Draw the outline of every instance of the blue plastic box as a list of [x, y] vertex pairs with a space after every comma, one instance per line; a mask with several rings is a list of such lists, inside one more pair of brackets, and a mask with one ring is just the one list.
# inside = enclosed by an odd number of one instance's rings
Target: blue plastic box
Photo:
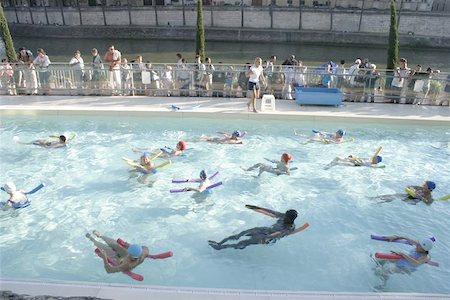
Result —
[[323, 105], [338, 106], [342, 104], [343, 95], [341, 91], [336, 88], [314, 88], [296, 87], [295, 92], [296, 103], [300, 105]]

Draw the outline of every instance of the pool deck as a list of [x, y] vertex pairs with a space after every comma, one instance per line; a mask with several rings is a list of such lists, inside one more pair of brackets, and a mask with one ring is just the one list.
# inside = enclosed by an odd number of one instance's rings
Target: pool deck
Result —
[[[357, 122], [363, 119], [367, 123], [377, 123], [381, 121], [415, 123], [424, 123], [439, 125], [444, 125], [450, 121], [450, 106], [425, 106], [376, 103], [345, 103], [339, 107], [329, 106], [300, 106], [291, 100], [276, 100], [276, 111], [268, 111], [257, 113], [248, 112], [245, 104], [246, 100], [241, 98], [213, 98], [201, 97], [197, 98], [179, 97], [147, 97], [143, 96], [127, 97], [65, 96], [0, 96], [0, 114], [46, 114], [61, 115], [74, 114], [89, 115], [96, 114], [119, 116], [124, 115], [145, 116], [163, 116], [184, 118], [189, 117], [198, 117], [213, 118], [220, 114], [222, 118], [257, 119], [304, 120], [311, 121], [329, 119], [333, 121]], [[180, 106], [183, 110], [174, 111], [168, 108], [172, 105]]]
[[[0, 98], [0, 115], [37, 115], [41, 114], [64, 115], [74, 114], [79, 115], [144, 116], [165, 116], [181, 118], [195, 117], [216, 118], [219, 113], [222, 118], [299, 120], [316, 121], [329, 119], [335, 122], [357, 122], [363, 119], [365, 123], [393, 122], [410, 124], [415, 123], [447, 126], [450, 121], [450, 108], [439, 106], [421, 106], [374, 103], [345, 103], [340, 107], [320, 106], [298, 106], [295, 101], [283, 100], [276, 100], [276, 111], [253, 113], [247, 111], [244, 98], [220, 98], [154, 97], [137, 96], [133, 97], [58, 96], [2, 96]], [[38, 295], [99, 297], [105, 299], [123, 300], [121, 299], [202, 300], [210, 299], [219, 300], [229, 299], [238, 300], [263, 300], [308, 299], [316, 300], [335, 299], [377, 299], [381, 300], [394, 299], [398, 300], [415, 299], [450, 299], [450, 295], [436, 294], [404, 293], [301, 292], [293, 291], [267, 291], [165, 287], [133, 284], [129, 285], [117, 284], [53, 281], [25, 281], [0, 278], [0, 290], [9, 290], [19, 294]], [[172, 104], [186, 109], [175, 111], [168, 109]]]

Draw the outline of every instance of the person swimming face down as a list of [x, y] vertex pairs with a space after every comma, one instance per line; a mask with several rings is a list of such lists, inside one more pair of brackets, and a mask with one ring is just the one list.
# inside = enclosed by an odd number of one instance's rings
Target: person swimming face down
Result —
[[293, 225], [296, 218], [297, 218], [298, 214], [296, 210], [291, 209], [286, 211], [283, 222], [285, 225], [289, 225], [291, 226]]
[[281, 161], [287, 164], [288, 163], [292, 160], [292, 155], [288, 153], [283, 153], [281, 157]]
[[186, 143], [184, 141], [180, 140], [177, 144], [176, 147], [178, 151], [185, 151], [186, 149]]
[[242, 133], [238, 130], [236, 130], [232, 133], [231, 138], [232, 139], [236, 140], [242, 136]]
[[59, 142], [63, 144], [65, 144], [67, 139], [64, 135], [60, 135], [59, 138]]

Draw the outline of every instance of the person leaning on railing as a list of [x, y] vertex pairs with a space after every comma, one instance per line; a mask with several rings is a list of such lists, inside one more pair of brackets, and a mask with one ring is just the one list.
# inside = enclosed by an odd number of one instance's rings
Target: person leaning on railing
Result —
[[33, 63], [36, 67], [37, 66], [39, 77], [40, 87], [42, 95], [48, 95], [49, 93], [50, 87], [49, 83], [50, 75], [49, 69], [48, 69], [51, 62], [45, 51], [41, 48], [40, 48], [38, 49], [37, 50], [38, 56], [34, 59]]

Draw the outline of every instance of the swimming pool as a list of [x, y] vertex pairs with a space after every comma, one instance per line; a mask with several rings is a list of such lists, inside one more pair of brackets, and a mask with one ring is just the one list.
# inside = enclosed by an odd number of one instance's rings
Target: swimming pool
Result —
[[[409, 247], [369, 240], [370, 234], [402, 234], [414, 237], [433, 235], [438, 241], [431, 253], [434, 260], [442, 265], [438, 268], [425, 265], [412, 275], [398, 274], [392, 276], [382, 291], [448, 293], [450, 241], [447, 234], [450, 221], [447, 201], [439, 201], [431, 205], [409, 205], [399, 201], [378, 205], [369, 197], [400, 192], [406, 185], [419, 184], [426, 179], [433, 179], [438, 186], [434, 193], [437, 197], [448, 194], [449, 144], [450, 131], [447, 127], [406, 125], [322, 123], [319, 129], [332, 130], [343, 127], [355, 141], [339, 145], [303, 144], [307, 139], [293, 136], [293, 128], [309, 134], [318, 124], [298, 121], [248, 121], [215, 119], [127, 118], [56, 116], [22, 117], [1, 116], [0, 150], [1, 166], [0, 182], [13, 179], [17, 186], [30, 189], [42, 181], [47, 184], [46, 188], [31, 196], [32, 205], [22, 210], [1, 212], [0, 253], [1, 277], [27, 279], [54, 279], [138, 284], [123, 274], [106, 275], [101, 261], [93, 252], [94, 247], [84, 236], [87, 231], [97, 229], [105, 234], [148, 245], [153, 253], [172, 250], [175, 255], [172, 259], [148, 261], [134, 270], [145, 277], [144, 284], [156, 285], [274, 290], [331, 291], [372, 291], [381, 284], [369, 254], [379, 251], [409, 250]], [[212, 250], [206, 240], [218, 240], [251, 227], [271, 225], [274, 220], [244, 208], [247, 203], [282, 211], [293, 208], [301, 212], [295, 224], [309, 223], [311, 227], [302, 232], [282, 239], [272, 246], [251, 246], [243, 250]], [[188, 139], [189, 157], [173, 159], [175, 163], [158, 171], [151, 187], [129, 177], [128, 168], [120, 157], [138, 157], [130, 150], [134, 147], [174, 146], [179, 138]], [[209, 199], [193, 199], [189, 193], [169, 194], [169, 189], [178, 185], [170, 183], [173, 177], [196, 177], [202, 168], [211, 173], [217, 170], [224, 185], [215, 189]], [[264, 161], [265, 157], [277, 159], [284, 150], [291, 153], [298, 168], [290, 177], [265, 174], [259, 179], [253, 178], [254, 172], [245, 172], [240, 169]], [[335, 157], [351, 154], [370, 156], [381, 145], [386, 169], [338, 167], [323, 171], [323, 166]], [[27, 141], [59, 132], [77, 132], [78, 136], [68, 148], [49, 150], [13, 142], [15, 136]], [[193, 141], [202, 134], [215, 135], [218, 130], [231, 131], [235, 129], [248, 130], [243, 145], [219, 145]]]

